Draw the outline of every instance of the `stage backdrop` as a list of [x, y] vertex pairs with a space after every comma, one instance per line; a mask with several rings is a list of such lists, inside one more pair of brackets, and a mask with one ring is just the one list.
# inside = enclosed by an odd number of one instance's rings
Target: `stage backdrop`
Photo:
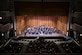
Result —
[[15, 2], [15, 10], [16, 16], [15, 14], [16, 26], [16, 33], [17, 35], [21, 34], [21, 31], [27, 26], [41, 26], [39, 25], [51, 26], [55, 27], [62, 32], [63, 30], [65, 35], [67, 31], [68, 16], [69, 8], [69, 3], [63, 3], [65, 2], [59, 3], [61, 2], [57, 3], [39, 3], [35, 2], [37, 3], [33, 2], [35, 3], [29, 2], [30, 3], [26, 2]]

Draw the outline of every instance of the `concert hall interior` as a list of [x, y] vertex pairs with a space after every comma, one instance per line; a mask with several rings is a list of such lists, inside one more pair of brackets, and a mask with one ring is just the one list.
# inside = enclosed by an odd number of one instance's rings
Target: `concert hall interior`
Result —
[[19, 54], [22, 55], [53, 55], [60, 55], [65, 54], [63, 55], [74, 54], [74, 55], [81, 54], [82, 52], [82, 21], [81, 23], [82, 17], [82, 1], [80, 0], [0, 0], [0, 55], [12, 54], [13, 55]]

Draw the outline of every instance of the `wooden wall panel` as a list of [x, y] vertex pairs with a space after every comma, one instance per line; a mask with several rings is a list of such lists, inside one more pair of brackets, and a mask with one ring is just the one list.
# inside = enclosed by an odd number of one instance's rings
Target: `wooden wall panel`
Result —
[[16, 16], [17, 20], [16, 18], [16, 31], [17, 35], [20, 34], [21, 34], [21, 32], [25, 27], [25, 21], [23, 16]]
[[43, 25], [52, 26], [56, 26], [56, 22], [57, 22], [56, 18], [52, 16], [31, 16], [33, 17], [29, 16], [31, 17], [27, 17], [27, 23], [26, 21], [27, 24], [25, 25], [30, 26], [38, 26]]
[[65, 35], [67, 31], [67, 20], [68, 22], [67, 16], [58, 16], [57, 25], [57, 29], [61, 31], [62, 32], [63, 30]]

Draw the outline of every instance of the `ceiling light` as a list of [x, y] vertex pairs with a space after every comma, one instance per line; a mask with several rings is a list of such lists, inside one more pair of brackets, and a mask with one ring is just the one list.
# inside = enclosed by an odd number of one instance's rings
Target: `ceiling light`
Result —
[[3, 18], [1, 17], [0, 17], [1, 20]]

